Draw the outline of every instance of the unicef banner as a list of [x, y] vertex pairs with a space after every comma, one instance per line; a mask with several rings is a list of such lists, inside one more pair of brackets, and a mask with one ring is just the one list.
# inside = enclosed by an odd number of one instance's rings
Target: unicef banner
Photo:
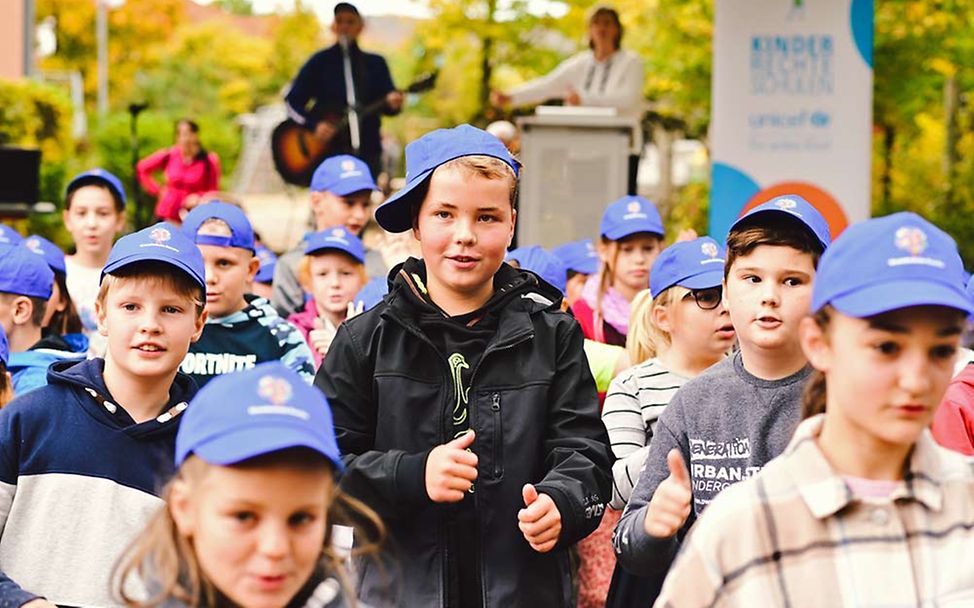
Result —
[[709, 232], [719, 239], [724, 238], [731, 224], [743, 211], [783, 193], [802, 194], [828, 218], [834, 236], [849, 223], [869, 217], [872, 113], [872, 58], [873, 0], [717, 0], [714, 46], [713, 104], [711, 133], [713, 162]]

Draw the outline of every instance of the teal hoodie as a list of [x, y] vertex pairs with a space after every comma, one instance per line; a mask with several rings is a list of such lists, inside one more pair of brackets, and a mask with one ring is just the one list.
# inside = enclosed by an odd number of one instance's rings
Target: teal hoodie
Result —
[[85, 359], [88, 345], [86, 340], [81, 334], [74, 334], [69, 336], [47, 335], [26, 351], [11, 353], [9, 359], [8, 370], [12, 378], [14, 395], [19, 396], [37, 388], [47, 385], [47, 372], [51, 364], [60, 361], [80, 361]]

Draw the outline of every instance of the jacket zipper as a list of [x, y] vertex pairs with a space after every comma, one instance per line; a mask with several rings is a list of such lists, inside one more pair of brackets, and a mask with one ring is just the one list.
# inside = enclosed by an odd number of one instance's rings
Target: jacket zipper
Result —
[[493, 421], [494, 437], [493, 451], [494, 472], [495, 479], [501, 477], [502, 469], [500, 464], [501, 456], [501, 447], [503, 440], [502, 423], [501, 418], [500, 393], [496, 392], [492, 394], [491, 408]]

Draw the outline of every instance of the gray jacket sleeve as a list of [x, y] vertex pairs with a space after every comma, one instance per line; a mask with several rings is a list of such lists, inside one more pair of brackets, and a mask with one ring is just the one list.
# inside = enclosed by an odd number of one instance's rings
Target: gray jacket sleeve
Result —
[[299, 250], [293, 250], [281, 255], [275, 267], [271, 303], [281, 316], [286, 319], [290, 315], [301, 310], [304, 306], [304, 290], [298, 279], [297, 268], [304, 254]]
[[647, 457], [629, 502], [617, 526], [613, 539], [614, 548], [619, 561], [630, 572], [643, 576], [659, 576], [665, 573], [672, 563], [678, 549], [680, 540], [694, 521], [693, 511], [679, 534], [666, 538], [652, 537], [645, 532], [644, 523], [649, 503], [657, 488], [669, 475], [666, 455], [674, 448], [681, 450], [685, 463], [689, 463], [689, 449], [684, 421], [681, 394], [679, 390], [658, 420], [655, 433], [650, 443]]

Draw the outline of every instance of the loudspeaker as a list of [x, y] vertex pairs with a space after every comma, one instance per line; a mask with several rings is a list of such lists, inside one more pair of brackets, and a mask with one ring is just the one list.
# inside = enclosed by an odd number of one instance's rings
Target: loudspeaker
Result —
[[33, 149], [0, 146], [0, 217], [24, 217], [38, 201], [39, 195], [39, 174], [41, 154], [39, 150]]

